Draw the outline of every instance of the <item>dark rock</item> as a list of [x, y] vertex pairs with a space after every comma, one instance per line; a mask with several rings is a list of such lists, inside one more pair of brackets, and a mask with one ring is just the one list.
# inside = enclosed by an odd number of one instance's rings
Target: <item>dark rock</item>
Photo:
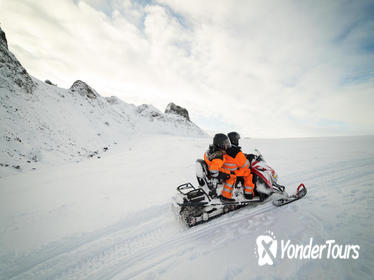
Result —
[[187, 110], [188, 109], [186, 109], [171, 102], [171, 103], [168, 104], [165, 110], [165, 113], [171, 114], [170, 113], [179, 115], [183, 117], [187, 120], [190, 121], [189, 114]]
[[96, 99], [99, 95], [96, 91], [84, 82], [80, 80], [76, 80], [70, 88], [70, 91], [73, 92], [78, 92], [80, 95], [85, 96], [91, 99]]
[[48, 80], [45, 80], [45, 83], [53, 86], [57, 86], [57, 84], [53, 84], [50, 80], [46, 79]]
[[89, 158], [91, 158], [99, 154], [99, 151], [94, 151], [89, 154], [88, 155]]
[[0, 44], [3, 45], [8, 51], [8, 46], [6, 37], [5, 33], [1, 28], [0, 26]]
[[32, 93], [33, 89], [35, 85], [31, 77], [17, 59], [8, 49], [6, 37], [4, 32], [0, 27], [0, 84], [3, 87], [7, 87], [10, 91], [14, 92], [18, 87], [22, 89], [28, 93]]

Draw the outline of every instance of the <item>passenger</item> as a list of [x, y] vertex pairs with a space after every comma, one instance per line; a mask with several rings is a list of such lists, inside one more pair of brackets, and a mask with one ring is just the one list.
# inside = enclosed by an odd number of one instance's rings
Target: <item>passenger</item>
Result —
[[204, 155], [204, 159], [208, 166], [210, 173], [213, 178], [222, 179], [223, 183], [223, 189], [220, 198], [224, 201], [234, 201], [233, 196], [234, 186], [236, 179], [235, 173], [223, 167], [224, 165], [226, 151], [231, 148], [231, 144], [229, 138], [225, 134], [219, 133], [214, 136], [213, 145], [210, 145], [208, 151]]

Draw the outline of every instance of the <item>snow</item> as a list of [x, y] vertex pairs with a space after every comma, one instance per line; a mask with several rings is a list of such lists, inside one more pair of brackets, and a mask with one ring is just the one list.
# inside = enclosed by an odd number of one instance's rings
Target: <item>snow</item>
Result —
[[[258, 147], [265, 159], [280, 175], [279, 183], [286, 185], [289, 192], [294, 192], [297, 185], [302, 182], [308, 187], [308, 193], [305, 198], [294, 203], [278, 208], [269, 203], [253, 207], [247, 207], [189, 229], [177, 220], [170, 208], [170, 202], [177, 186], [188, 181], [196, 185], [194, 160], [201, 157], [212, 139], [148, 133], [146, 137], [135, 134], [124, 142], [113, 147], [100, 159], [71, 162], [66, 162], [0, 178], [0, 279], [278, 279], [372, 279], [374, 258], [374, 192], [373, 188], [374, 172], [374, 136], [354, 137], [288, 139], [244, 139], [241, 144], [246, 152]], [[256, 238], [268, 230], [272, 231], [278, 240], [290, 240], [294, 243], [308, 244], [311, 236], [316, 244], [322, 244], [327, 240], [333, 239], [340, 244], [360, 244], [360, 257], [356, 260], [300, 260], [276, 259], [274, 266], [258, 266], [255, 252]]]

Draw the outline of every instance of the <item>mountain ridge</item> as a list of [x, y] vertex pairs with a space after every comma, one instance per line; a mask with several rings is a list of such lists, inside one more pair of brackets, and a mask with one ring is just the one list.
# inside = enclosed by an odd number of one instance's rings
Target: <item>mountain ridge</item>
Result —
[[163, 113], [150, 104], [137, 105], [129, 104], [117, 97], [104, 97], [82, 80], [75, 81], [69, 89], [64, 89], [39, 80], [29, 75], [27, 71], [12, 53], [8, 49], [5, 33], [0, 29], [0, 117], [1, 121], [0, 144], [0, 177], [15, 172], [35, 169], [43, 165], [57, 164], [68, 161], [80, 161], [86, 158], [99, 158], [113, 146], [119, 143], [125, 143], [128, 139], [137, 135], [162, 134], [198, 137], [204, 137], [208, 135], [194, 123], [177, 114]]

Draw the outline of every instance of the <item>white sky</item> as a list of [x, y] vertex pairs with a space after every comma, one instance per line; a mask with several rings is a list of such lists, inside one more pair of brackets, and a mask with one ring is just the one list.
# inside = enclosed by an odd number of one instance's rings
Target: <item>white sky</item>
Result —
[[294, 0], [272, 1], [223, 1], [179, 0], [141, 1], [119, 0], [0, 0], [0, 20], [2, 29], [6, 32], [9, 48], [32, 75], [42, 80], [48, 79], [67, 89], [77, 78], [85, 81], [104, 96], [116, 95], [126, 102], [135, 104], [150, 103], [163, 111], [168, 103], [172, 101], [188, 109], [192, 120], [198, 125], [210, 132], [228, 132], [236, 129], [242, 136], [257, 137], [294, 137], [374, 134], [374, 1], [298, 1]]

